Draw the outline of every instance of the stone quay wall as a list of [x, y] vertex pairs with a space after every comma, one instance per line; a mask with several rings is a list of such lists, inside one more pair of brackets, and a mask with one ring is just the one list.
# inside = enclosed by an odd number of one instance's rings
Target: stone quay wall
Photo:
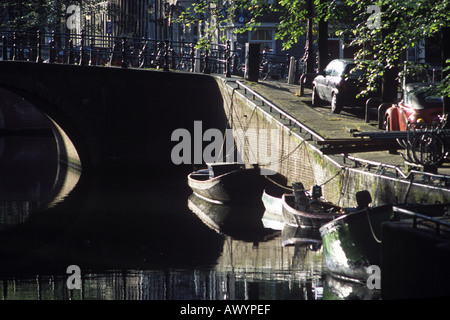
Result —
[[[269, 168], [281, 174], [287, 178], [289, 186], [294, 182], [302, 182], [305, 188], [309, 189], [314, 185], [321, 185], [323, 196], [329, 201], [345, 207], [351, 207], [356, 206], [355, 193], [362, 190], [368, 190], [371, 194], [373, 200], [372, 205], [378, 205], [390, 203], [442, 203], [450, 201], [450, 189], [446, 180], [438, 177], [429, 177], [418, 172], [406, 174], [388, 166], [363, 163], [351, 159], [342, 155], [323, 155], [309, 135], [282, 117], [276, 112], [272, 112], [270, 107], [242, 89], [236, 89], [236, 83], [217, 76], [216, 80], [222, 93], [224, 110], [228, 119], [228, 124], [234, 131], [239, 130], [245, 133], [245, 147], [244, 158], [246, 165], [257, 163], [263, 168]], [[234, 141], [239, 146], [242, 142]]]

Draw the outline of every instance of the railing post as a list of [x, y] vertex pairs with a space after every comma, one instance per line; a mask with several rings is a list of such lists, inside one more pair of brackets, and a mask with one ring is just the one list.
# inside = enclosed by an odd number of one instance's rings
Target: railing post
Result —
[[84, 29], [82, 30], [81, 31], [80, 49], [80, 58], [79, 65], [83, 66], [86, 65], [85, 56], [85, 33]]
[[74, 54], [73, 39], [70, 39], [69, 42], [69, 52], [68, 63], [70, 64], [74, 64]]
[[37, 32], [37, 41], [36, 48], [37, 54], [36, 61], [37, 63], [41, 63], [42, 61], [42, 45], [41, 43], [42, 33], [39, 29]]
[[191, 62], [191, 72], [195, 72], [195, 48], [193, 43], [190, 44], [191, 52], [190, 50]]
[[8, 53], [7, 46], [7, 37], [8, 36], [4, 35], [2, 37], [2, 57], [4, 61], [8, 60], [7, 53]]
[[90, 40], [90, 52], [89, 65], [92, 65], [93, 63], [94, 53], [95, 55], [94, 50], [95, 38], [92, 36]]
[[168, 40], [165, 40], [164, 43], [164, 71], [169, 71], [169, 45]]
[[171, 67], [174, 71], [176, 68], [176, 53], [172, 43], [171, 47], [170, 45], [171, 59]]
[[126, 68], [128, 67], [127, 62], [127, 40], [125, 36], [123, 37], [122, 38], [122, 68]]
[[206, 50], [205, 53], [204, 61], [205, 65], [205, 67], [203, 71], [203, 73], [208, 74], [210, 74], [211, 70], [209, 64], [209, 50]]
[[55, 37], [55, 31], [53, 31], [52, 34], [50, 44], [49, 61], [50, 63], [54, 63], [56, 58], [56, 51], [55, 44], [56, 46]]
[[16, 32], [13, 32], [13, 42], [11, 56], [11, 60], [16, 60], [17, 56], [17, 37]]

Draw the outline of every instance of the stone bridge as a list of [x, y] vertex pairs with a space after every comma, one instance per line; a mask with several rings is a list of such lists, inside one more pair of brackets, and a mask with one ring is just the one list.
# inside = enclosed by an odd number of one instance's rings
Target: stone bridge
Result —
[[[166, 167], [171, 166], [171, 150], [176, 142], [171, 142], [171, 133], [178, 128], [186, 128], [191, 132], [195, 120], [202, 120], [203, 130], [210, 128], [218, 128], [225, 129], [226, 122], [220, 90], [214, 77], [201, 74], [154, 71], [134, 69], [11, 61], [0, 61], [0, 89], [16, 96], [34, 106], [52, 120], [51, 125], [56, 133], [61, 158], [75, 165], [79, 161], [83, 169], [94, 171], [99, 169], [124, 167], [133, 168]], [[3, 128], [11, 128], [15, 119], [3, 115]]]

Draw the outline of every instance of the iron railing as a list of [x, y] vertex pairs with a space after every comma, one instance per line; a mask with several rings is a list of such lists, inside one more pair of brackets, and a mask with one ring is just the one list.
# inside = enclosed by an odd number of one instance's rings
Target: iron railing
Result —
[[69, 33], [47, 32], [38, 31], [34, 32], [0, 31], [2, 36], [0, 58], [4, 60], [29, 61], [49, 63], [59, 63], [98, 66], [116, 66], [124, 68], [130, 67], [137, 68], [156, 68], [166, 70], [178, 70], [192, 72], [215, 73], [223, 73], [230, 75], [232, 70], [237, 69], [237, 65], [241, 63], [237, 58], [240, 56], [231, 50], [229, 41], [225, 44], [210, 44], [208, 48], [197, 48], [196, 43], [177, 41], [159, 41], [145, 38], [119, 37], [87, 34], [83, 32], [79, 34]]
[[444, 216], [450, 205], [450, 204], [442, 204], [440, 205], [416, 205], [414, 209], [404, 208], [397, 206], [393, 206], [394, 213], [405, 215], [412, 219], [412, 227], [417, 228], [419, 224], [419, 221], [424, 221], [429, 223], [429, 225], [422, 223], [421, 225], [425, 227], [430, 227], [434, 226], [435, 231], [437, 235], [442, 235], [442, 230], [446, 232], [448, 237], [450, 234], [450, 222], [446, 221], [433, 217], [428, 216], [418, 212], [423, 211], [427, 211], [427, 206], [436, 213], [437, 206], [441, 206], [441, 210]]
[[[79, 65], [127, 67], [140, 68], [155, 68], [167, 71], [174, 70], [189, 72], [197, 72], [244, 76], [245, 68], [243, 51], [238, 48], [232, 51], [230, 40], [223, 44], [212, 43], [206, 48], [199, 48], [195, 42], [173, 41], [167, 40], [161, 41], [152, 39], [88, 34], [83, 31], [79, 34], [73, 33], [45, 32], [23, 32], [7, 30], [0, 30], [1, 42], [0, 60], [32, 61], [34, 62], [74, 64]], [[267, 60], [270, 66], [268, 77], [275, 80], [286, 78], [289, 66], [291, 55], [278, 55], [270, 53], [260, 53], [260, 64]], [[301, 70], [297, 68], [296, 73], [297, 79]], [[296, 66], [302, 66], [298, 62]]]

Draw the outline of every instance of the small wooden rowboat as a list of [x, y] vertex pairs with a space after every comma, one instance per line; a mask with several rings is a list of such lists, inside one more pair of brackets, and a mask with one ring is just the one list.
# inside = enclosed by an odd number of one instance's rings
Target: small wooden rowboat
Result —
[[319, 228], [323, 225], [342, 215], [345, 211], [344, 208], [331, 204], [331, 203], [318, 200], [312, 200], [307, 204], [305, 205], [303, 210], [297, 209], [295, 195], [293, 194], [284, 194], [282, 197], [282, 213], [284, 221], [288, 225], [306, 228]]
[[260, 201], [266, 180], [257, 168], [252, 168], [246, 169], [242, 164], [234, 163], [214, 163], [208, 165], [208, 169], [198, 170], [188, 175], [188, 184], [196, 195], [204, 199], [212, 202], [224, 204], [227, 203], [251, 203], [256, 201]]

